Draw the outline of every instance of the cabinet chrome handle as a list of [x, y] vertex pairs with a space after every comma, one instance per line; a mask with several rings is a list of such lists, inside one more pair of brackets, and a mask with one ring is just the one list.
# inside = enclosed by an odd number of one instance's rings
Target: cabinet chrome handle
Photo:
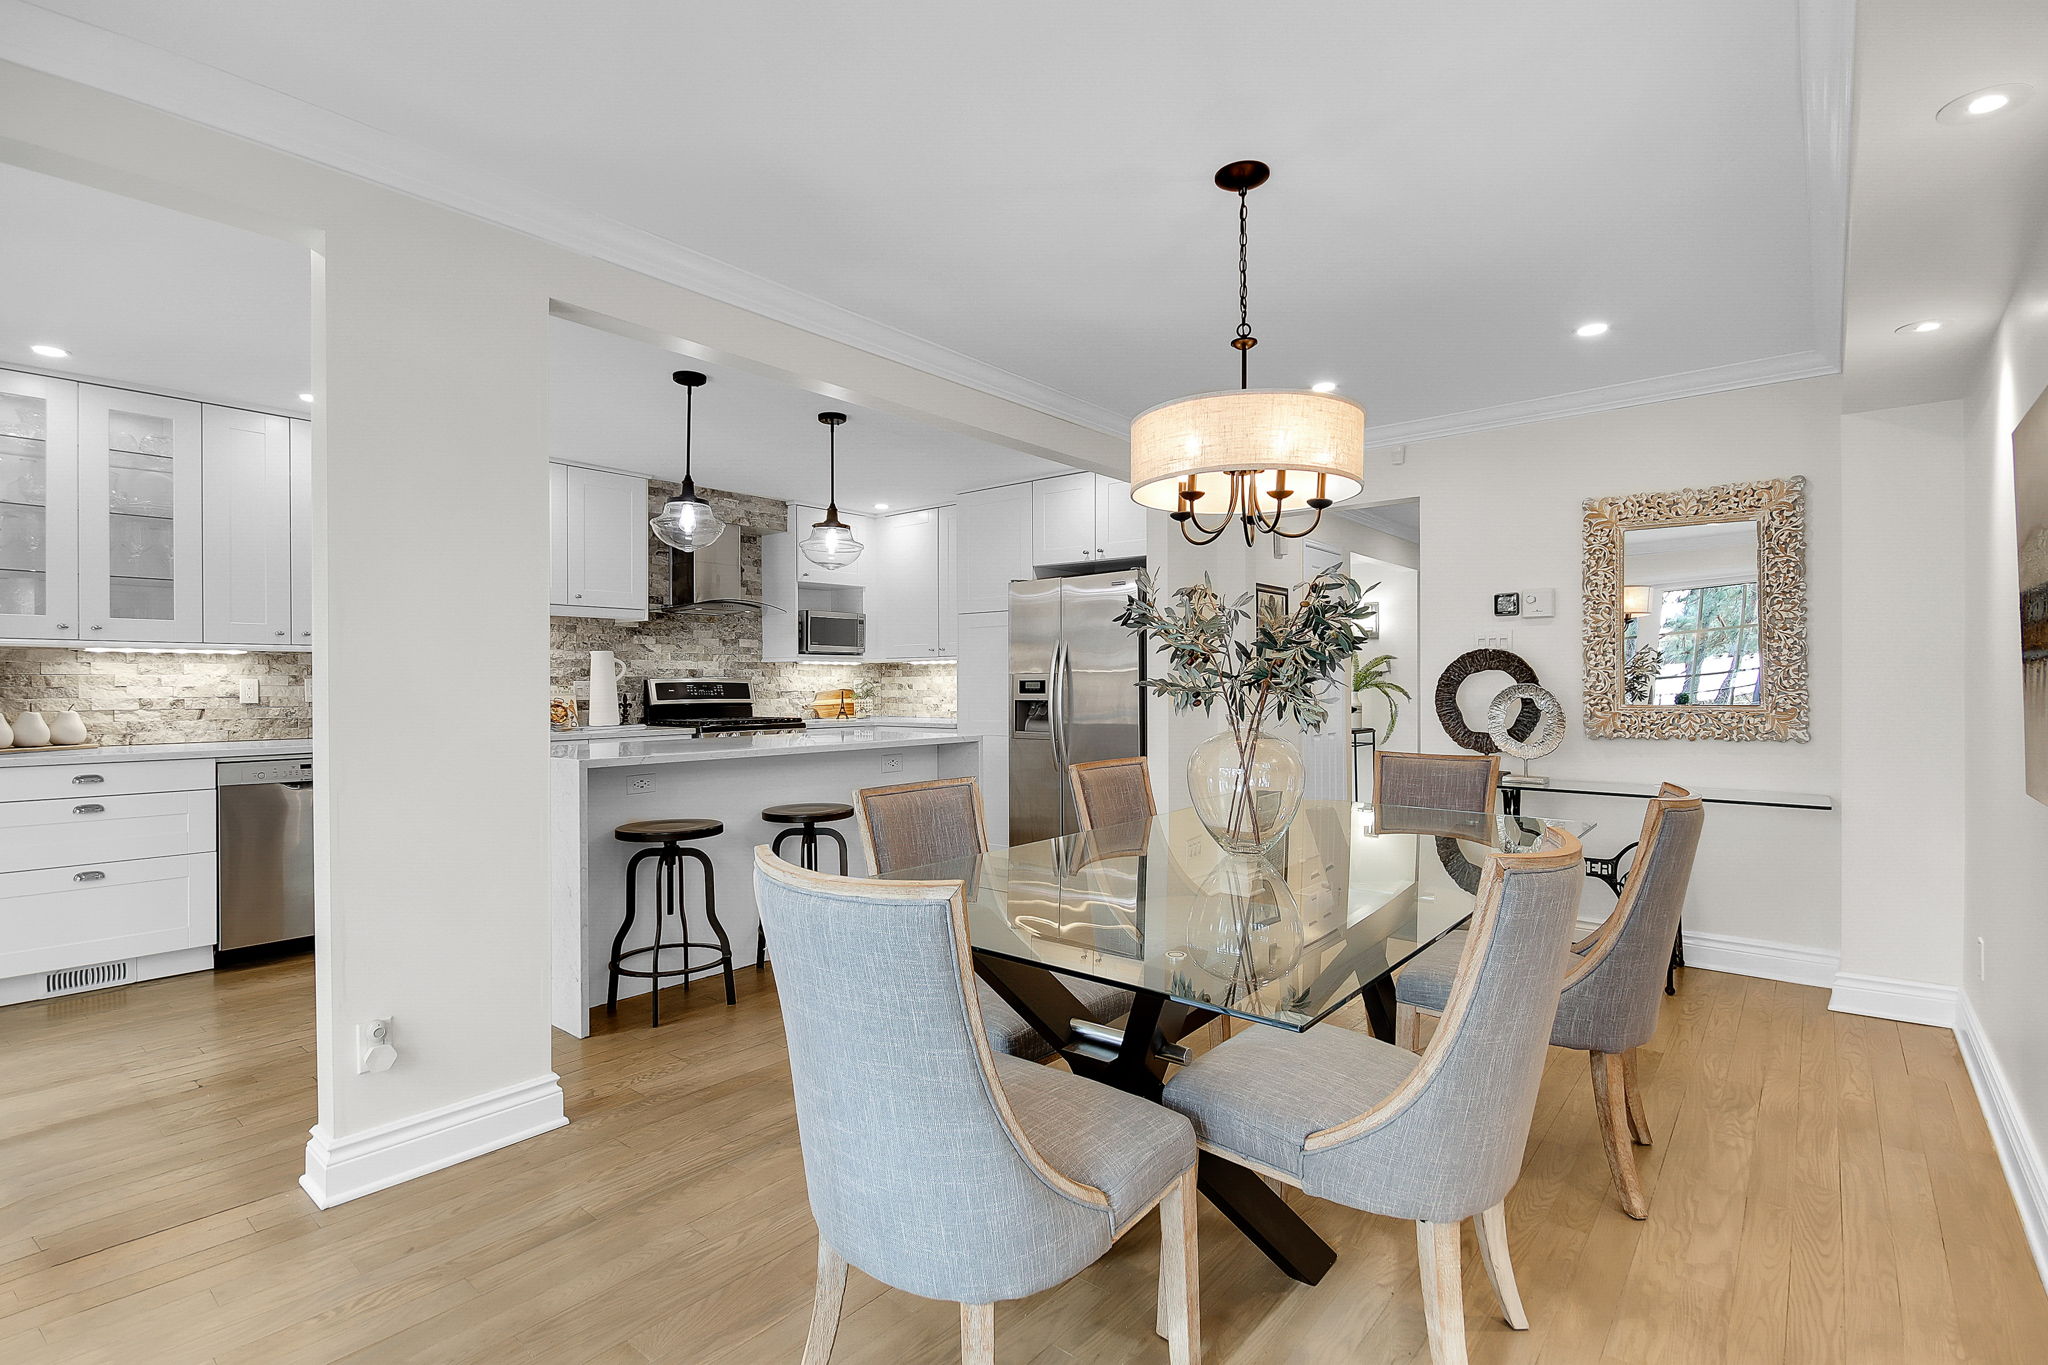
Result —
[[95, 803], [74, 806], [73, 813], [77, 815], [83, 815], [103, 813], [105, 809], [104, 805]]
[[76, 785], [84, 785], [99, 784], [105, 781], [104, 776], [96, 773], [74, 775], [70, 781]]
[[288, 632], [283, 630], [279, 630], [274, 633], [277, 638], [284, 638]]
[[99, 624], [94, 624], [89, 628], [93, 631], [101, 631], [104, 627]]
[[74, 882], [88, 882], [104, 880], [107, 875], [102, 871], [93, 870], [76, 873], [73, 878]]
[[71, 628], [70, 623], [59, 623], [55, 628], [59, 630], [70, 630]]

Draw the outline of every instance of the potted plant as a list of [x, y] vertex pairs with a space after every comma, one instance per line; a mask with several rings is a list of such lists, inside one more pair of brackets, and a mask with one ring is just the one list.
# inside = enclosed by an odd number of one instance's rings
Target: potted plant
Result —
[[[1222, 848], [1235, 853], [1262, 853], [1283, 837], [1299, 806], [1306, 777], [1298, 747], [1264, 729], [1271, 720], [1292, 721], [1303, 729], [1319, 730], [1328, 718], [1326, 697], [1354, 653], [1357, 623], [1373, 614], [1358, 584], [1333, 564], [1298, 587], [1298, 604], [1290, 613], [1273, 612], [1253, 620], [1253, 592], [1226, 603], [1207, 579], [1161, 598], [1150, 573], [1144, 573], [1118, 621], [1131, 630], [1150, 633], [1167, 655], [1167, 670], [1147, 685], [1179, 710], [1211, 710], [1221, 701], [1228, 729], [1204, 740], [1188, 757], [1188, 783], [1197, 813]], [[1250, 640], [1238, 638], [1247, 621], [1251, 623]]]
[[1352, 672], [1351, 690], [1355, 696], [1370, 692], [1380, 695], [1388, 707], [1388, 719], [1385, 727], [1377, 737], [1382, 748], [1385, 740], [1390, 739], [1398, 721], [1398, 699], [1410, 699], [1411, 695], [1405, 688], [1390, 679], [1395, 655], [1382, 654], [1357, 665]]

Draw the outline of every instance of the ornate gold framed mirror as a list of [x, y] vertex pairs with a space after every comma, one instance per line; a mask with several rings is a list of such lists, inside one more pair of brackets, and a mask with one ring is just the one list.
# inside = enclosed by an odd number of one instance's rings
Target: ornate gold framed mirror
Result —
[[1583, 579], [1585, 725], [1593, 738], [1708, 739], [1805, 742], [1810, 738], [1804, 569], [1805, 479], [1793, 478], [1586, 500]]

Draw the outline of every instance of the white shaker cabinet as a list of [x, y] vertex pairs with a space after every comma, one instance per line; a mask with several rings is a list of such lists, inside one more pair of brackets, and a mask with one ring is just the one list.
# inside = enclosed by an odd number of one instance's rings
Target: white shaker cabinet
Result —
[[869, 658], [905, 660], [951, 657], [957, 636], [955, 597], [950, 569], [953, 562], [954, 516], [951, 506], [900, 513], [875, 519], [875, 578], [878, 589], [869, 606]]
[[210, 643], [272, 646], [293, 643], [294, 570], [291, 423], [283, 417], [208, 405], [204, 410], [203, 534], [204, 639]]
[[1146, 509], [1131, 500], [1129, 483], [1095, 475], [1097, 546], [1096, 559], [1111, 560], [1141, 559], [1146, 556]]
[[550, 484], [552, 528], [551, 591], [553, 614], [644, 621], [648, 616], [649, 516], [647, 478], [573, 465], [550, 465]]
[[82, 644], [98, 640], [187, 642], [204, 641], [201, 571], [203, 477], [201, 405], [195, 402], [94, 386], [79, 386], [79, 585]]
[[1144, 510], [1130, 501], [1128, 484], [1091, 473], [1078, 473], [1030, 483], [1033, 499], [1033, 565], [1045, 567], [1142, 558], [1146, 554]]
[[72, 382], [13, 372], [0, 372], [0, 638], [72, 640], [80, 636], [78, 609], [78, 538], [77, 385]]
[[938, 636], [936, 653], [942, 657], [952, 657], [957, 653], [959, 636], [958, 622], [959, 608], [958, 577], [953, 571], [958, 559], [958, 522], [957, 507], [949, 505], [937, 509], [938, 523], [938, 544], [935, 568], [938, 582]]
[[1034, 484], [1021, 483], [961, 494], [957, 504], [957, 551], [947, 562], [954, 565], [958, 612], [962, 614], [1008, 610], [1010, 581], [1034, 577]]
[[291, 617], [292, 643], [309, 647], [313, 641], [312, 608], [312, 423], [302, 419], [292, 419], [289, 424], [290, 458], [290, 523], [292, 588]]

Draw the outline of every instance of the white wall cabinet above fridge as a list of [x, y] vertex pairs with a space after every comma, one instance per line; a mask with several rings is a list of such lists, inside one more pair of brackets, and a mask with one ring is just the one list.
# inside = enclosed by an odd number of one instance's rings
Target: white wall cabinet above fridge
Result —
[[1033, 482], [1033, 567], [1048, 567], [1102, 561], [1141, 559], [1146, 555], [1144, 509], [1131, 501], [1127, 483], [1090, 473], [1077, 473]]
[[296, 619], [294, 599], [309, 599], [310, 493], [304, 473], [294, 478], [293, 441], [310, 453], [310, 422], [28, 374], [0, 372], [0, 639], [85, 646], [168, 645], [292, 649], [310, 645], [310, 622]]
[[551, 615], [641, 621], [649, 618], [649, 564], [650, 542], [647, 477], [566, 464], [550, 464], [551, 556]]
[[874, 553], [877, 588], [869, 615], [869, 659], [904, 660], [953, 657], [957, 646], [957, 596], [952, 566], [955, 561], [956, 509], [947, 505], [876, 518]]

